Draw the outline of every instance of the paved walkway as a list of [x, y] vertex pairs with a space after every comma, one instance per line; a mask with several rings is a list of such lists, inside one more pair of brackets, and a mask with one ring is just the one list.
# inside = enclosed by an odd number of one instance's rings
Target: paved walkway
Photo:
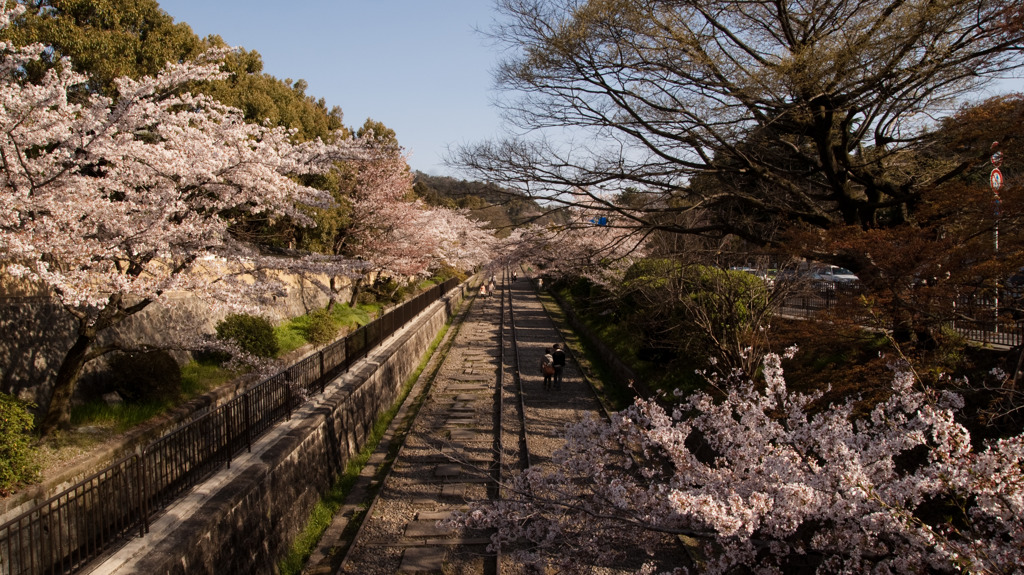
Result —
[[[407, 403], [408, 414], [397, 417], [392, 429], [400, 437], [402, 422], [415, 412], [415, 395], [424, 398], [391, 473], [377, 489], [379, 493], [367, 513], [360, 540], [352, 544], [352, 536], [343, 530], [387, 467], [383, 446], [375, 457], [375, 469], [364, 472], [366, 491], [354, 492], [307, 566], [306, 573], [319, 575], [393, 573], [495, 573], [494, 554], [488, 551], [489, 533], [457, 532], [438, 525], [439, 520], [475, 501], [498, 497], [495, 475], [500, 458], [506, 475], [522, 468], [518, 390], [515, 375], [521, 376], [529, 448], [535, 465], [545, 463], [560, 443], [565, 424], [599, 413], [599, 405], [570, 357], [560, 390], [543, 390], [540, 357], [562, 338], [540, 303], [532, 283], [524, 278], [512, 284], [520, 361], [516, 365], [507, 309], [505, 346], [499, 349], [500, 298], [475, 298], [425, 372]], [[500, 439], [494, 434], [500, 384], [505, 429]], [[516, 571], [506, 560], [502, 572]], [[338, 556], [351, 544], [343, 560]]]
[[[438, 520], [463, 507], [467, 500], [488, 498], [493, 490], [492, 474], [495, 460], [494, 401], [499, 371], [499, 346], [500, 300], [496, 293], [494, 297], [471, 299], [427, 366], [388, 433], [388, 443], [380, 445], [356, 486], [304, 570], [311, 574], [356, 573], [439, 572], [443, 564], [459, 564], [458, 572], [485, 573], [487, 534], [458, 534], [437, 526]], [[349, 522], [362, 512], [369, 496], [377, 494], [366, 514], [361, 539], [346, 551], [355, 535], [346, 529]], [[395, 462], [388, 461], [387, 452], [394, 449], [392, 441], [404, 443]], [[405, 436], [410, 417], [417, 417]], [[385, 479], [381, 478], [391, 465], [392, 473]]]

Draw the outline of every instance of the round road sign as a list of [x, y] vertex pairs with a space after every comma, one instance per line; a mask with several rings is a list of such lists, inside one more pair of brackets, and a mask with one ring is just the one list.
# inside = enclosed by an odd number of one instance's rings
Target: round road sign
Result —
[[1001, 172], [998, 168], [992, 170], [990, 177], [990, 181], [991, 187], [994, 192], [997, 192], [1002, 188], [1003, 180]]

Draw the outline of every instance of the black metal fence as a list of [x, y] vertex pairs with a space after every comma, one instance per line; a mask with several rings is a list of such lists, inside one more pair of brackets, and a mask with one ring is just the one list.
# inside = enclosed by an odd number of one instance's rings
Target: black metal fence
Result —
[[[952, 329], [969, 340], [982, 343], [1010, 347], [1015, 347], [1024, 343], [1024, 323], [1014, 318], [1019, 314], [1002, 306], [998, 298], [988, 297], [965, 297], [959, 298], [955, 305], [958, 317], [978, 319], [958, 319], [951, 322]], [[1014, 303], [1013, 307], [1018, 307], [1020, 302], [1011, 298], [1007, 298]]]
[[453, 279], [430, 289], [281, 372], [257, 384], [235, 398], [157, 440], [138, 453], [125, 458], [0, 526], [0, 575], [68, 574], [76, 571], [133, 532], [142, 536], [148, 531], [150, 518], [186, 491], [206, 479], [281, 420], [287, 419], [309, 394], [322, 393], [328, 383], [435, 301], [459, 284]]
[[[951, 304], [958, 318], [948, 324], [952, 330], [973, 342], [1011, 347], [1018, 346], [1024, 343], [1024, 324], [1019, 320], [1003, 317], [996, 311], [1000, 309], [999, 300], [995, 298], [963, 295]], [[839, 282], [815, 281], [805, 288], [785, 298], [780, 307], [780, 312], [787, 316], [809, 317], [821, 311], [832, 310], [849, 302], [852, 296], [856, 296], [858, 292], [855, 286]], [[851, 306], [850, 313], [856, 313]]]

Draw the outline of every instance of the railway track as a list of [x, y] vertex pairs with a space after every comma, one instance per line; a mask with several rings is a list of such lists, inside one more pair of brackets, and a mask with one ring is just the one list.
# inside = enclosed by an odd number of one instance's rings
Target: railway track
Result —
[[544, 351], [562, 339], [544, 310], [528, 277], [512, 283], [506, 274], [494, 295], [474, 299], [435, 375], [424, 387], [424, 397], [396, 458], [352, 539], [335, 573], [353, 574], [404, 573], [513, 574], [521, 571], [509, 558], [489, 548], [490, 532], [460, 532], [438, 525], [438, 521], [478, 500], [501, 498], [501, 480], [531, 465], [545, 465], [561, 442], [561, 431], [567, 423], [602, 411], [591, 389], [572, 361], [566, 367], [561, 391], [544, 391], [539, 366]]

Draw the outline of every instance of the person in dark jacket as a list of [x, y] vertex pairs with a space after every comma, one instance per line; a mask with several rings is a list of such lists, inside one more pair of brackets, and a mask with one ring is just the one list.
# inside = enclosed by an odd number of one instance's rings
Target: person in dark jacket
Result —
[[566, 360], [566, 355], [560, 344], [557, 343], [553, 345], [552, 358], [552, 364], [555, 370], [554, 377], [554, 385], [556, 390], [561, 390], [562, 378]]

